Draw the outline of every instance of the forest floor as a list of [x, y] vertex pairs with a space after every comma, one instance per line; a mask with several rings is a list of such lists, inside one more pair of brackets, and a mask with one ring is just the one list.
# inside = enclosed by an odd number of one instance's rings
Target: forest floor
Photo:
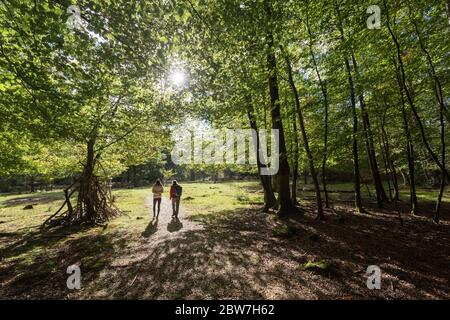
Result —
[[[327, 221], [315, 221], [312, 193], [308, 191], [299, 191], [300, 204], [308, 213], [281, 219], [274, 214], [261, 213], [262, 194], [257, 182], [183, 183], [183, 198], [179, 221], [171, 219], [171, 207], [168, 199], [163, 200], [160, 217], [152, 220], [151, 196], [149, 188], [115, 190], [117, 203], [125, 213], [102, 227], [41, 230], [38, 226], [61, 205], [61, 191], [16, 195], [0, 195], [0, 299], [246, 299], [450, 299], [450, 195], [447, 191], [440, 225], [431, 221], [436, 190], [419, 190], [421, 215], [415, 217], [408, 214], [406, 201], [400, 203], [404, 225], [400, 225], [397, 214], [392, 204], [381, 210], [366, 200], [368, 214], [355, 214], [352, 209], [351, 193], [331, 193], [333, 209], [327, 209]], [[381, 290], [368, 290], [366, 270], [369, 265], [378, 265], [382, 271]], [[66, 268], [74, 263], [81, 268], [81, 290], [68, 290]], [[349, 190], [349, 184], [331, 185], [332, 190]], [[22, 210], [28, 204], [34, 205], [32, 210]], [[406, 189], [401, 198], [407, 199]]]

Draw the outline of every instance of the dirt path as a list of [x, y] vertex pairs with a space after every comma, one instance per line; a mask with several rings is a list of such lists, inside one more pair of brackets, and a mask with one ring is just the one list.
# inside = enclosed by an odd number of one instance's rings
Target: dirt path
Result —
[[[202, 229], [201, 225], [188, 219], [181, 200], [178, 220], [172, 217], [172, 202], [167, 198], [163, 197], [162, 200], [159, 216], [153, 218], [149, 223], [147, 227], [142, 233], [142, 237], [149, 239], [150, 243], [154, 244], [171, 238], [178, 237], [183, 233], [190, 231]], [[148, 207], [150, 218], [153, 214], [153, 197], [146, 197], [146, 207]]]
[[153, 217], [153, 197], [147, 197], [145, 201], [148, 209], [148, 215], [149, 223], [142, 233], [139, 241], [128, 247], [127, 251], [123, 253], [120, 257], [113, 261], [111, 265], [114, 269], [133, 265], [138, 268], [147, 267], [145, 259], [149, 253], [158, 249], [160, 245], [168, 241], [175, 241], [180, 238], [184, 237], [186, 233], [192, 233], [201, 232], [203, 226], [193, 221], [188, 219], [181, 200], [178, 219], [172, 217], [172, 206], [171, 201], [167, 198], [163, 197], [160, 210], [159, 216]]

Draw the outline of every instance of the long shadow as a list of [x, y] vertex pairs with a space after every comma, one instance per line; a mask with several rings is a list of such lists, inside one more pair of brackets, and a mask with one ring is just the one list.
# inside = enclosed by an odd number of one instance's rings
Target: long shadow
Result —
[[[142, 244], [133, 249], [132, 255], [139, 259], [127, 259], [116, 247], [117, 242], [125, 243], [126, 239], [116, 239], [111, 235], [88, 236], [68, 242], [49, 260], [54, 264], [46, 267], [42, 262], [47, 260], [35, 260], [29, 265], [21, 264], [18, 271], [12, 264], [6, 267], [7, 277], [25, 270], [39, 270], [37, 279], [13, 280], [0, 288], [0, 297], [24, 297], [30, 293], [23, 288], [37, 288], [32, 297], [63, 297], [67, 293], [65, 287], [65, 266], [81, 261], [84, 283], [89, 288], [81, 293], [83, 298], [174, 299], [294, 299], [366, 298], [373, 299], [398, 298], [449, 298], [450, 263], [448, 256], [450, 241], [450, 224], [435, 225], [428, 221], [405, 216], [405, 225], [401, 228], [394, 213], [387, 211], [375, 214], [354, 214], [346, 207], [336, 207], [335, 214], [327, 211], [328, 221], [314, 221], [314, 207], [305, 205], [308, 214], [295, 216], [282, 220], [254, 209], [227, 211], [204, 217], [201, 221], [204, 226], [202, 230], [187, 230], [161, 241], [155, 246]], [[381, 290], [369, 290], [366, 286], [365, 269], [371, 264], [380, 265], [383, 277]], [[316, 272], [302, 269], [307, 261], [325, 261], [333, 267], [329, 272]], [[119, 257], [126, 259], [127, 264], [114, 268], [107, 268], [112, 258]], [[4, 277], [3, 268], [0, 272], [0, 283]], [[150, 223], [146, 229], [153, 230]]]
[[148, 238], [149, 237], [158, 231], [158, 222], [159, 216], [156, 216], [156, 218], [153, 218], [149, 223], [145, 230], [143, 231], [141, 235], [144, 237]]
[[5, 246], [0, 248], [0, 256], [4, 258], [18, 256], [33, 250], [36, 247], [51, 246], [56, 243], [66, 239], [70, 239], [75, 234], [89, 229], [92, 226], [82, 225], [75, 225], [77, 226], [63, 227], [55, 227], [50, 229], [36, 228], [29, 232], [25, 233], [12, 233], [8, 236], [18, 238], [16, 241], [12, 242]]
[[72, 292], [66, 288], [67, 276], [66, 271], [68, 266], [76, 264], [80, 267], [82, 276], [82, 285], [95, 281], [99, 276], [100, 272], [106, 269], [115, 255], [118, 248], [122, 248], [127, 240], [110, 234], [85, 235], [59, 243], [57, 248], [31, 253], [33, 247], [40, 245], [50, 248], [57, 240], [48, 237], [49, 233], [44, 233], [41, 238], [36, 234], [32, 238], [28, 237], [29, 245], [14, 246], [0, 252], [0, 256], [6, 252], [10, 256], [18, 256], [22, 254], [28, 254], [26, 259], [18, 259], [13, 262], [0, 265], [0, 283], [4, 284], [0, 288], [0, 296], [4, 299], [20, 299], [31, 297], [35, 299], [63, 298]]
[[14, 207], [19, 206], [34, 205], [50, 203], [56, 201], [63, 200], [63, 196], [62, 192], [53, 192], [51, 193], [46, 193], [40, 194], [38, 193], [26, 196], [18, 197], [6, 200], [1, 203], [6, 207]]
[[[408, 220], [405, 228], [396, 227], [395, 216], [356, 215], [340, 212], [346, 220], [331, 216], [327, 222], [314, 221], [314, 215], [310, 214], [305, 217], [292, 217], [283, 223], [256, 210], [244, 210], [236, 212], [223, 212], [203, 221], [205, 227], [201, 230], [188, 230], [162, 242], [150, 250], [143, 248], [136, 254], [145, 258], [133, 262], [119, 272], [99, 280], [104, 285], [105, 296], [114, 298], [179, 299], [268, 299], [289, 299], [370, 298], [374, 299], [448, 297], [449, 288], [448, 281], [450, 266], [447, 257], [449, 242], [449, 226], [443, 226], [434, 232], [431, 225], [413, 226], [413, 222]], [[382, 290], [369, 290], [366, 286], [365, 269], [372, 264], [380, 265], [383, 273]], [[319, 272], [303, 270], [302, 265], [311, 260], [328, 262], [332, 267], [329, 271]], [[291, 232], [276, 234], [273, 228], [280, 224], [290, 226]], [[415, 233], [423, 228], [428, 229], [426, 238]], [[115, 283], [114, 287], [107, 283]]]
[[181, 222], [178, 217], [172, 217], [172, 219], [167, 226], [167, 230], [172, 233], [172, 232], [176, 232], [183, 228], [183, 224]]

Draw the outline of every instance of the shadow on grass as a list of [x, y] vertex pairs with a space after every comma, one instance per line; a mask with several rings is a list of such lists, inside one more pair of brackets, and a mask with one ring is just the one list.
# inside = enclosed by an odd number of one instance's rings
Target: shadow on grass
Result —
[[[399, 227], [394, 214], [354, 215], [345, 210], [339, 211], [339, 216], [344, 216], [345, 220], [338, 219], [336, 215], [329, 217], [328, 221], [315, 221], [312, 214], [302, 217], [293, 216], [282, 221], [274, 216], [268, 216], [256, 210], [241, 210], [202, 217], [203, 231], [188, 230], [151, 248], [141, 247], [136, 253], [140, 258], [119, 271], [103, 275], [97, 282], [102, 284], [102, 293], [92, 296], [101, 298], [192, 299], [222, 299], [226, 298], [257, 299], [289, 299], [370, 298], [374, 299], [393, 298], [448, 298], [449, 292], [448, 282], [450, 266], [447, 257], [450, 242], [448, 225], [437, 226], [407, 219], [405, 227]], [[365, 270], [371, 264], [380, 265], [383, 275], [382, 290], [369, 290], [366, 286]], [[310, 261], [324, 261], [330, 267], [324, 270], [304, 270], [303, 266]], [[282, 228], [287, 226], [288, 234], [273, 232], [277, 226]]]
[[63, 200], [63, 195], [62, 191], [56, 192], [41, 194], [37, 193], [36, 194], [18, 197], [6, 200], [1, 203], [3, 205], [7, 208], [13, 207], [20, 206], [34, 205], [45, 204], [60, 200]]
[[[405, 225], [401, 228], [394, 213], [387, 210], [368, 214], [353, 214], [350, 207], [343, 204], [335, 207], [335, 214], [327, 210], [328, 221], [314, 221], [314, 207], [304, 206], [308, 213], [303, 216], [291, 216], [284, 219], [262, 213], [257, 208], [193, 216], [194, 220], [203, 224], [202, 230], [185, 229], [168, 238], [163, 238], [156, 244], [145, 240], [136, 245], [128, 257], [116, 244], [127, 244], [127, 239], [111, 234], [84, 235], [75, 239], [66, 239], [54, 254], [48, 258], [43, 254], [30, 262], [11, 263], [0, 270], [1, 297], [44, 297], [61, 298], [67, 294], [65, 268], [74, 263], [81, 263], [84, 291], [79, 293], [79, 298], [170, 299], [330, 299], [439, 298], [449, 298], [450, 263], [448, 257], [450, 242], [450, 226], [446, 224], [436, 225], [427, 220], [405, 216]], [[16, 256], [29, 251], [31, 247], [50, 245], [44, 235], [36, 234], [27, 241], [12, 245], [0, 251], [0, 255]], [[370, 265], [379, 265], [382, 271], [382, 289], [370, 291], [366, 286], [365, 269]], [[329, 267], [319, 271], [304, 268], [310, 261], [325, 262]], [[118, 267], [110, 267], [111, 260], [119, 258], [125, 262]], [[153, 227], [149, 224], [144, 231], [150, 235]]]
[[117, 247], [121, 247], [126, 243], [126, 239], [121, 239], [109, 234], [90, 234], [86, 232], [90, 228], [84, 227], [72, 227], [47, 230], [36, 230], [27, 234], [22, 238], [0, 249], [1, 262], [0, 267], [0, 296], [7, 299], [16, 298], [20, 299], [32, 297], [37, 299], [44, 298], [62, 298], [70, 292], [66, 287], [66, 280], [68, 276], [66, 272], [68, 266], [75, 264], [80, 265], [83, 282], [90, 282], [97, 278], [99, 273], [106, 268], [115, 254]]

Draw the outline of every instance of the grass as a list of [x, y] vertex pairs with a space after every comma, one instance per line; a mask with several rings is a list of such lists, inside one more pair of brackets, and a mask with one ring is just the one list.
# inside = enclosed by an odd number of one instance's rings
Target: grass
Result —
[[[108, 256], [116, 252], [124, 250], [130, 245], [138, 241], [150, 220], [150, 206], [146, 199], [152, 195], [149, 188], [121, 189], [113, 191], [118, 207], [123, 211], [122, 215], [110, 221], [103, 227], [81, 228], [74, 227], [61, 230], [56, 229], [42, 233], [39, 228], [45, 220], [60, 207], [63, 201], [63, 195], [61, 190], [31, 194], [5, 194], [0, 196], [0, 270], [7, 270], [19, 276], [19, 283], [30, 281], [29, 270], [33, 269], [34, 277], [55, 272], [61, 259], [77, 261], [77, 254], [83, 253], [80, 260], [85, 270], [98, 270], [107, 265]], [[183, 183], [183, 199], [182, 204], [194, 218], [212, 214], [217, 211], [230, 210], [235, 210], [247, 207], [253, 203], [260, 203], [263, 195], [258, 192], [257, 182], [232, 182], [224, 184], [202, 183]], [[68, 258], [62, 254], [69, 245], [78, 252], [67, 253]], [[33, 209], [24, 210], [25, 205], [33, 204]]]
[[243, 181], [239, 182], [217, 183], [187, 183], [183, 184], [183, 198], [182, 203], [194, 219], [201, 219], [206, 216], [213, 214], [219, 211], [232, 211], [240, 209], [247, 208], [252, 205], [263, 205], [263, 196], [257, 182], [251, 181], [250, 182]]
[[[183, 197], [182, 204], [193, 218], [201, 219], [202, 216], [207, 216], [219, 212], [230, 212], [263, 204], [263, 195], [257, 181], [237, 181], [225, 183], [197, 182], [183, 183]], [[40, 226], [45, 219], [58, 209], [62, 202], [63, 198], [61, 190], [31, 194], [8, 194], [0, 195], [0, 246], [8, 237], [19, 237]], [[107, 233], [125, 233], [132, 237], [139, 237], [141, 229], [147, 226], [150, 210], [145, 198], [151, 196], [150, 188], [137, 188], [135, 189], [120, 189], [113, 192], [116, 197], [119, 208], [124, 211], [124, 215], [112, 220], [102, 232]], [[417, 194], [419, 201], [436, 201], [437, 190], [419, 188]], [[329, 184], [329, 190], [351, 190], [351, 183]], [[74, 237], [97, 232], [102, 228], [93, 228], [73, 234]], [[330, 198], [340, 197], [352, 199], [352, 194], [341, 194], [331, 193]], [[314, 197], [313, 191], [301, 191], [298, 195], [301, 200], [303, 196]], [[407, 201], [409, 196], [407, 189], [401, 189], [401, 199]], [[447, 190], [442, 201], [450, 202], [450, 192]], [[24, 206], [33, 203], [33, 210], [23, 210]], [[312, 189], [311, 185], [300, 185], [301, 188]], [[368, 197], [367, 191], [363, 187], [363, 197]], [[371, 190], [372, 196], [375, 191]]]

